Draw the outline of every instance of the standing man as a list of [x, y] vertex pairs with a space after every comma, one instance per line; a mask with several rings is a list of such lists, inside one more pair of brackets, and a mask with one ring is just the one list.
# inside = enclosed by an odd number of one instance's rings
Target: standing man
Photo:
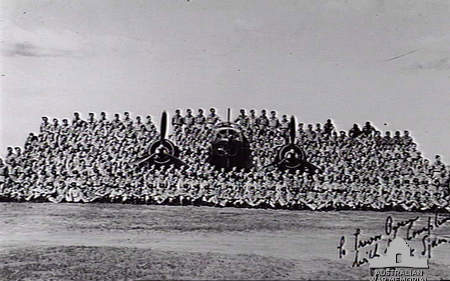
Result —
[[236, 118], [234, 122], [238, 124], [243, 127], [246, 127], [249, 123], [249, 119], [247, 115], [246, 114], [244, 109], [241, 109], [240, 111], [240, 115]]
[[[152, 132], [156, 131], [156, 128], [152, 120], [152, 119], [151, 115], [147, 115], [146, 118], [146, 120], [145, 127], [148, 132]], [[173, 121], [172, 122], [173, 124]]]
[[180, 110], [178, 109], [175, 110], [175, 114], [172, 118], [172, 126], [174, 126], [174, 131], [179, 131], [177, 130], [181, 129], [183, 122], [183, 118], [180, 113]]
[[117, 113], [115, 113], [114, 116], [114, 120], [112, 122], [113, 127], [115, 128], [119, 127], [122, 123], [120, 119], [120, 115]]
[[214, 108], [210, 108], [210, 114], [208, 115], [206, 120], [208, 125], [214, 126], [214, 125], [220, 121], [218, 115], [216, 115], [215, 110]]
[[54, 118], [53, 119], [53, 123], [50, 128], [50, 130], [51, 132], [56, 134], [57, 133], [59, 132], [60, 127], [58, 121], [58, 119]]
[[258, 119], [255, 113], [255, 111], [256, 110], [252, 109], [250, 110], [250, 114], [248, 118], [249, 120], [249, 126], [251, 127], [255, 127], [257, 124], [257, 119]]
[[403, 145], [409, 145], [413, 143], [413, 139], [412, 138], [409, 134], [409, 131], [405, 130], [404, 129], [404, 133], [402, 137], [402, 141]]
[[105, 112], [101, 112], [100, 114], [100, 118], [99, 122], [103, 124], [106, 124], [107, 123], [107, 119], [106, 114]]
[[324, 125], [323, 128], [325, 134], [329, 136], [330, 136], [332, 132], [334, 129], [334, 125], [332, 123], [331, 119], [328, 119]]
[[264, 128], [268, 126], [269, 124], [269, 120], [266, 114], [266, 110], [264, 108], [261, 112], [261, 114], [257, 120], [258, 125], [262, 128]]
[[74, 112], [74, 117], [72, 121], [72, 126], [75, 127], [81, 126], [83, 122], [83, 120], [81, 120], [80, 115], [78, 112]]
[[198, 109], [198, 114], [195, 118], [195, 122], [196, 126], [201, 127], [205, 126], [206, 118], [203, 113], [203, 109]]
[[9, 165], [10, 165], [14, 164], [16, 159], [16, 154], [15, 156], [14, 151], [12, 147], [7, 147], [7, 151], [6, 158], [5, 162]]
[[195, 123], [195, 118], [192, 114], [192, 110], [191, 109], [187, 109], [186, 112], [187, 113], [184, 117], [183, 120], [183, 124], [185, 124], [187, 128], [191, 128]]
[[142, 126], [141, 116], [136, 116], [135, 120], [136, 120], [135, 126], [136, 128], [140, 128], [141, 124]]
[[49, 122], [48, 123], [48, 118], [45, 116], [44, 116], [40, 119], [42, 119], [42, 122], [40, 126], [40, 133], [48, 132], [50, 130], [51, 126]]
[[127, 126], [131, 124], [132, 124], [132, 120], [131, 120], [129, 112], [124, 112], [124, 116], [123, 123]]
[[90, 124], [94, 124], [96, 123], [95, 116], [93, 112], [91, 112], [87, 115], [89, 115], [88, 119], [88, 123]]
[[271, 117], [269, 119], [269, 128], [273, 130], [276, 130], [279, 126], [280, 124], [278, 118], [276, 117], [276, 113], [275, 111], [271, 111]]
[[287, 117], [287, 115], [284, 115], [283, 114], [282, 119], [280, 123], [281, 133], [282, 131], [283, 136], [287, 136], [288, 134], [290, 123], [290, 122]]
[[304, 134], [304, 123], [299, 123], [297, 127], [297, 131], [299, 135], [300, 135]]
[[348, 134], [349, 134], [350, 137], [355, 138], [356, 138], [362, 134], [362, 132], [357, 124], [354, 124], [352, 128], [350, 129]]
[[96, 119], [95, 121], [95, 117], [94, 113], [90, 112], [92, 113], [89, 113], [89, 115], [87, 123], [89, 129], [92, 130], [96, 127], [97, 123]]
[[375, 130], [375, 129], [368, 120], [363, 127], [362, 130], [362, 131], [365, 135], [366, 136], [371, 136], [372, 134]]

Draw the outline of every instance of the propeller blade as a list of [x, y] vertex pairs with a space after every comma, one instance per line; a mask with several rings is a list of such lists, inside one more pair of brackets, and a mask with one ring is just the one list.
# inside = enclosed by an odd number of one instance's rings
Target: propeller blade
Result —
[[290, 143], [293, 144], [294, 144], [295, 140], [296, 133], [295, 128], [295, 120], [294, 116], [291, 116], [290, 124], [289, 128], [290, 126]]
[[142, 159], [146, 158], [147, 156], [146, 157], [132, 161], [129, 163], [132, 165], [137, 165], [141, 160]]
[[179, 164], [187, 166], [187, 164], [178, 158], [174, 156], [167, 154], [167, 158], [168, 157], [173, 161], [176, 163], [180, 163]]
[[321, 169], [313, 164], [309, 162], [305, 162], [305, 166], [311, 171], [312, 170], [313, 172], [318, 171], [318, 173], [323, 173], [322, 169]]
[[272, 166], [279, 165], [277, 164], [281, 163], [281, 161], [275, 161], [271, 163], [262, 167], [262, 169], [265, 169]]
[[161, 120], [161, 124], [160, 131], [161, 141], [163, 141], [165, 139], [167, 127], [167, 113], [164, 111], [163, 111]]
[[154, 157], [155, 153], [153, 154], [152, 154], [148, 156], [142, 158], [138, 160], [132, 162], [133, 165], [140, 165], [145, 162], [149, 160], [153, 157]]

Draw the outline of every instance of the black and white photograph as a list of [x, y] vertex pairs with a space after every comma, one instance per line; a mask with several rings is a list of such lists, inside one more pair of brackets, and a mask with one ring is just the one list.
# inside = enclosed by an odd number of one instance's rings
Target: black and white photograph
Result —
[[450, 0], [6, 0], [1, 0], [0, 11], [0, 281], [291, 280], [338, 280], [407, 281], [450, 280]]

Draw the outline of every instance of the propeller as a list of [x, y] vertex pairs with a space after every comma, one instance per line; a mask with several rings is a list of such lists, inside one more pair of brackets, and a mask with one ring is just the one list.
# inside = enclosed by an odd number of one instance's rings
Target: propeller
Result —
[[[150, 147], [149, 152], [147, 155], [140, 158], [132, 162], [133, 165], [139, 166], [144, 163], [148, 161], [152, 160], [162, 165], [168, 159], [174, 163], [177, 163], [181, 165], [188, 165], [173, 155], [170, 154], [175, 152], [176, 147], [168, 140], [165, 139], [167, 131], [167, 115], [166, 111], [163, 111], [161, 119], [160, 134], [160, 139], [153, 142]], [[159, 147], [165, 147], [170, 153], [164, 152], [159, 152]]]
[[[161, 119], [160, 134], [160, 141], [162, 142], [165, 138], [167, 127], [167, 113], [164, 111], [163, 111]], [[139, 165], [149, 160], [155, 156], [155, 153], [152, 154], [148, 155], [147, 155], [136, 160], [132, 162], [131, 163], [131, 164], [140, 166]]]
[[286, 154], [282, 152], [285, 151], [285, 153], [287, 149], [296, 149], [298, 150], [297, 146], [295, 143], [296, 132], [295, 127], [295, 118], [296, 117], [292, 116], [291, 117], [289, 125], [289, 136], [287, 140], [287, 144], [286, 144], [280, 149], [279, 156], [274, 162], [267, 165], [262, 168], [264, 169], [273, 166], [282, 165], [288, 162], [288, 159], [286, 158]]

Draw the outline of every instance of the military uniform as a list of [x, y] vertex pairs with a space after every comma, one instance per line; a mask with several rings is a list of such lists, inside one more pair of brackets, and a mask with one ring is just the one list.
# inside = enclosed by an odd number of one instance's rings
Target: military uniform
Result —
[[254, 127], [259, 124], [257, 124], [258, 119], [256, 115], [253, 114], [255, 113], [251, 114], [250, 114], [248, 118], [248, 125], [253, 128]]
[[208, 125], [214, 125], [219, 122], [219, 116], [215, 114], [210, 113], [207, 117], [207, 119], [206, 120]]
[[239, 118], [236, 118], [234, 122], [241, 126], [245, 127], [248, 126], [249, 122], [249, 118], [244, 114], [242, 114], [237, 117]]
[[280, 125], [279, 122], [278, 118], [274, 116], [273, 116], [269, 118], [269, 120], [268, 124], [269, 128], [273, 129], [277, 129], [279, 126]]
[[189, 114], [187, 114], [183, 119], [183, 124], [187, 126], [188, 127], [192, 127], [195, 123], [195, 117], [193, 115]]
[[51, 127], [52, 127], [50, 123], [48, 121], [44, 121], [40, 126], [40, 133], [46, 133], [51, 131]]
[[175, 130], [180, 129], [183, 124], [183, 117], [180, 115], [179, 114], [175, 114], [172, 118], [172, 125], [173, 125]]
[[199, 126], [199, 127], [203, 126], [206, 122], [206, 117], [202, 114], [200, 114], [196, 116], [195, 119], [195, 124]]
[[287, 118], [283, 118], [281, 122], [280, 123], [280, 127], [283, 134], [285, 135], [287, 134], [289, 130], [290, 122]]
[[7, 166], [2, 164], [0, 167], [0, 185], [4, 184], [5, 183], [8, 176], [8, 168]]
[[269, 120], [266, 115], [262, 115], [257, 119], [257, 123], [260, 127], [264, 127], [263, 128], [268, 126], [269, 124]]

